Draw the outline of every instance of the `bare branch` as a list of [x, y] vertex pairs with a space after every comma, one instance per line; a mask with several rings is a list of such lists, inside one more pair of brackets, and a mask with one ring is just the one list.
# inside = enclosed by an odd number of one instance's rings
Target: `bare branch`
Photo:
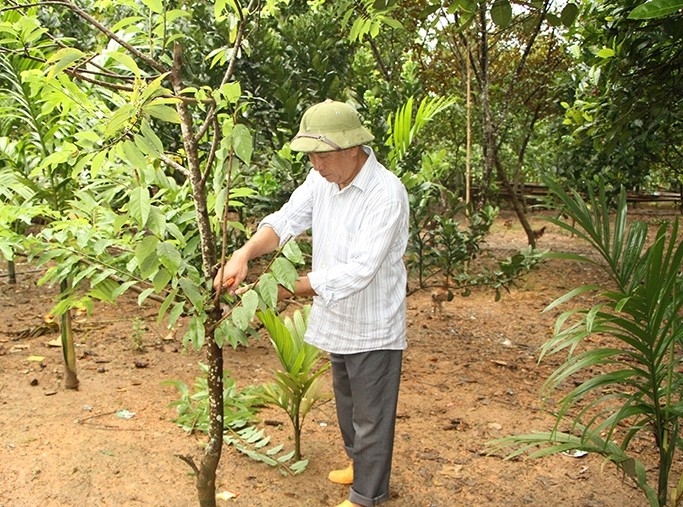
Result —
[[211, 147], [206, 161], [203, 175], [201, 180], [203, 185], [205, 185], [211, 172], [211, 168], [215, 159], [215, 155], [221, 140], [222, 134], [218, 120], [217, 116], [213, 114], [213, 119], [214, 135], [212, 141]]
[[190, 171], [182, 165], [175, 161], [170, 157], [165, 154], [159, 154], [159, 159], [169, 166], [175, 169], [180, 172], [187, 177], [191, 176], [190, 175]]
[[194, 474], [198, 476], [200, 473], [200, 471], [191, 455], [184, 455], [176, 454], [175, 456], [190, 466], [190, 467], [193, 471]]

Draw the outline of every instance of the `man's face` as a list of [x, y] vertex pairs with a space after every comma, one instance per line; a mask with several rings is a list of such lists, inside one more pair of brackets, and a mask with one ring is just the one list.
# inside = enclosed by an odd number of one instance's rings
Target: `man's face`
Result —
[[330, 182], [339, 184], [342, 187], [348, 185], [353, 179], [357, 173], [357, 157], [354, 155], [359, 151], [355, 147], [344, 150], [318, 153], [309, 153], [308, 156], [314, 169], [319, 172], [321, 176]]

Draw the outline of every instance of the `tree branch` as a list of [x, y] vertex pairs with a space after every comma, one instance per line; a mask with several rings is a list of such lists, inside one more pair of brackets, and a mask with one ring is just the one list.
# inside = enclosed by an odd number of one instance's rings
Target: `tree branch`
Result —
[[[237, 1], [237, 11], [240, 17], [240, 21], [228, 66], [221, 82], [221, 86], [227, 83], [233, 76], [240, 47], [243, 40], [246, 29], [247, 21], [243, 14]], [[210, 127], [213, 122], [213, 117], [216, 113], [216, 107], [214, 103], [209, 108], [204, 122], [195, 135], [194, 139], [196, 143], [203, 137]], [[246, 10], [250, 12], [258, 0], [250, 0]]]
[[112, 40], [116, 41], [120, 45], [133, 55], [152, 68], [161, 73], [166, 73], [170, 70], [156, 60], [147, 56], [103, 25], [92, 16], [76, 5], [68, 0], [45, 0], [37, 5], [60, 5], [66, 7], [93, 26]]
[[164, 153], [159, 153], [159, 159], [169, 166], [175, 169], [180, 172], [187, 177], [189, 177], [190, 173], [187, 168], [175, 161]]

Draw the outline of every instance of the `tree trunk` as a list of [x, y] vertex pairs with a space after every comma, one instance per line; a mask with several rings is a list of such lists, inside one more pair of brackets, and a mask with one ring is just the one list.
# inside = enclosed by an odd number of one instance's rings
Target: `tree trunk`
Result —
[[483, 156], [484, 169], [483, 171], [482, 188], [476, 208], [481, 208], [484, 202], [488, 200], [487, 192], [490, 185], [494, 168], [494, 160], [495, 136], [490, 101], [489, 91], [490, 87], [489, 64], [486, 2], [481, 2], [479, 8], [480, 36], [480, 59], [479, 57], [480, 71], [481, 101], [482, 112]]
[[7, 262], [8, 268], [8, 280], [10, 284], [16, 284], [16, 274], [15, 265], [14, 261], [10, 260]]
[[196, 483], [200, 507], [216, 507], [216, 471], [220, 461], [223, 444], [224, 418], [223, 409], [223, 366], [224, 362], [222, 348], [217, 345], [212, 331], [207, 343], [207, 358], [209, 367], [208, 374], [208, 387], [210, 419], [208, 434], [208, 441], [196, 479]]
[[[60, 317], [60, 329], [63, 355], [64, 359], [65, 373], [65, 381], [64, 385], [66, 389], [78, 390], [79, 384], [76, 371], [76, 359], [71, 316], [71, 311], [67, 309]], [[69, 281], [63, 280], [60, 284], [60, 290], [63, 297], [65, 296], [69, 287]]]

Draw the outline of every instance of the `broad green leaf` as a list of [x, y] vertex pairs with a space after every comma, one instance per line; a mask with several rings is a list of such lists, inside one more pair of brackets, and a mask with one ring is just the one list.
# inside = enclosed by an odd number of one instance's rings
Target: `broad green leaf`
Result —
[[172, 273], [176, 273], [180, 267], [182, 262], [182, 256], [179, 250], [175, 246], [175, 245], [167, 241], [165, 241], [158, 244], [156, 249], [158, 257], [162, 265]]
[[675, 13], [683, 8], [683, 0], [652, 0], [638, 6], [629, 14], [628, 18], [631, 19], [641, 20], [665, 17]]
[[295, 267], [290, 261], [282, 257], [278, 257], [273, 261], [271, 270], [278, 283], [290, 290], [292, 290], [294, 281], [298, 278], [298, 273]]
[[129, 212], [132, 218], [137, 222], [140, 227], [145, 227], [148, 218], [150, 213], [151, 203], [148, 189], [145, 187], [137, 187], [130, 190], [129, 201]]
[[136, 114], [136, 110], [132, 104], [126, 104], [115, 111], [105, 126], [104, 133], [105, 137], [108, 138], [112, 137], [121, 130], [128, 126]]
[[162, 14], [164, 11], [163, 1], [161, 0], [142, 0], [144, 5], [150, 9], [150, 10], [156, 14]]
[[67, 68], [72, 64], [85, 56], [85, 53], [78, 49], [71, 47], [61, 49], [56, 52], [46, 61], [46, 65], [50, 65], [49, 70], [47, 75], [47, 79], [53, 79], [58, 73]]
[[235, 153], [245, 164], [249, 165], [250, 163], [253, 150], [253, 141], [251, 133], [247, 127], [241, 124], [238, 124], [234, 126], [232, 133], [233, 146]]
[[229, 103], [236, 103], [242, 95], [240, 83], [236, 81], [224, 84], [216, 91], [223, 99]]
[[172, 277], [171, 273], [164, 268], [160, 268], [154, 276], [152, 280], [152, 283], [155, 291], [160, 292], [168, 285]]
[[237, 328], [243, 331], [249, 327], [253, 313], [248, 310], [242, 306], [237, 306], [232, 309], [231, 317], [233, 322]]
[[255, 290], [249, 290], [241, 296], [242, 307], [243, 306], [250, 316], [250, 320], [258, 308], [259, 298], [258, 300], [258, 295]]
[[610, 58], [614, 57], [615, 53], [614, 49], [608, 48], [603, 48], [597, 52], [597, 56], [601, 58]]
[[138, 295], [138, 297], [137, 302], [140, 307], [144, 302], [150, 295], [154, 293], [155, 289], [153, 288], [148, 288], [144, 290]]
[[195, 315], [190, 318], [187, 331], [183, 338], [183, 344], [191, 343], [197, 351], [203, 347], [205, 340], [205, 330], [203, 320]]
[[563, 9], [560, 16], [561, 21], [564, 26], [568, 28], [572, 26], [578, 15], [579, 10], [577, 5], [574, 3], [568, 3]]
[[153, 130], [150, 125], [147, 119], [143, 119], [140, 126], [141, 130], [142, 137], [146, 145], [150, 147], [155, 155], [160, 155], [164, 151], [162, 142]]
[[285, 244], [283, 248], [282, 253], [286, 258], [294, 264], [298, 265], [304, 263], [303, 255], [296, 241], [290, 240]]
[[177, 111], [173, 108], [166, 105], [160, 104], [151, 103], [144, 106], [142, 111], [148, 114], [163, 121], [173, 123], [179, 124], [181, 120], [179, 115]]
[[248, 344], [247, 335], [244, 331], [235, 326], [228, 320], [223, 320], [215, 330], [215, 339], [220, 348], [226, 343], [235, 348], [239, 346], [245, 346]]
[[176, 301], [174, 304], [169, 313], [168, 322], [168, 326], [171, 327], [175, 325], [178, 320], [182, 315], [185, 311], [185, 306], [182, 302]]
[[131, 140], [126, 139], [122, 144], [122, 146], [124, 157], [132, 166], [138, 169], [143, 170], [147, 167], [147, 161], [144, 155]]
[[115, 301], [113, 295], [118, 287], [118, 284], [114, 281], [110, 279], [105, 279], [98, 283], [91, 289], [90, 294], [93, 297], [102, 301], [109, 302]]
[[158, 269], [159, 263], [156, 253], [156, 247], [159, 240], [154, 236], [146, 236], [143, 240], [139, 242], [135, 249], [135, 255], [140, 271], [141, 277], [145, 279], [152, 275]]
[[508, 27], [511, 21], [512, 17], [512, 7], [509, 0], [495, 0], [491, 9], [491, 18], [498, 28], [504, 28]]
[[135, 76], [140, 76], [141, 72], [138, 66], [132, 57], [125, 53], [117, 51], [112, 51], [107, 53], [107, 56], [118, 63], [119, 65], [128, 70]]
[[269, 308], [273, 308], [277, 306], [278, 283], [273, 275], [269, 273], [265, 273], [259, 277], [259, 281], [256, 287], [259, 294]]
[[193, 281], [187, 278], [181, 278], [179, 281], [180, 286], [185, 296], [198, 311], [203, 311], [204, 306], [202, 296], [201, 288], [196, 285]]
[[122, 19], [112, 26], [111, 31], [115, 33], [128, 27], [131, 25], [142, 22], [146, 19], [140, 16], [131, 16]]
[[149, 215], [146, 224], [145, 224], [151, 233], [159, 237], [163, 237], [165, 235], [167, 223], [164, 213], [158, 208], [153, 205], [150, 209]]

